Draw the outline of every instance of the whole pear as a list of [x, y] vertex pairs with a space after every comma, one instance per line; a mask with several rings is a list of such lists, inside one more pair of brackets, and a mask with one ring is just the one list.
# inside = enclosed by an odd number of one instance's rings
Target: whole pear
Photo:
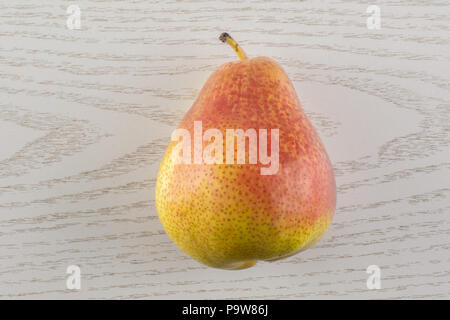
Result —
[[[335, 211], [336, 190], [333, 172], [328, 156], [318, 135], [301, 107], [291, 81], [278, 63], [267, 57], [248, 58], [242, 49], [228, 34], [224, 33], [219, 38], [234, 48], [240, 60], [224, 64], [214, 71], [203, 87], [193, 105], [182, 120], [178, 128], [184, 130], [194, 137], [194, 122], [202, 122], [202, 130], [217, 129], [225, 138], [227, 129], [256, 129], [267, 129], [268, 152], [270, 151], [271, 129], [279, 129], [279, 151], [272, 148], [272, 152], [278, 151], [278, 168], [274, 174], [261, 174], [261, 169], [268, 166], [260, 162], [239, 164], [200, 163], [189, 155], [191, 163], [178, 163], [172, 154], [179, 151], [181, 140], [171, 141], [160, 166], [156, 186], [156, 205], [160, 219], [169, 237], [186, 253], [203, 264], [216, 268], [239, 269], [251, 267], [259, 260], [272, 261], [291, 256], [310, 247], [320, 239], [330, 226]], [[202, 139], [201, 146], [204, 151], [211, 143], [211, 139]], [[197, 150], [193, 140], [188, 142], [191, 150]], [[248, 160], [250, 152], [249, 147], [245, 154]], [[227, 156], [223, 147], [223, 160]]]

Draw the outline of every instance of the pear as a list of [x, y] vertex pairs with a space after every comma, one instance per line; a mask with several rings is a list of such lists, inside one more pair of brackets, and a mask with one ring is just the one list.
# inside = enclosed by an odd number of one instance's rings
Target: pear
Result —
[[156, 186], [156, 205], [160, 220], [168, 235], [180, 249], [193, 258], [210, 267], [226, 269], [241, 269], [253, 266], [258, 260], [273, 261], [291, 256], [312, 246], [322, 237], [331, 224], [336, 204], [336, 188], [332, 166], [320, 138], [302, 109], [292, 84], [287, 75], [277, 62], [267, 57], [248, 58], [244, 51], [231, 36], [224, 32], [219, 38], [235, 50], [240, 60], [223, 64], [213, 72], [201, 90], [194, 104], [184, 117], [172, 138], [159, 169]]

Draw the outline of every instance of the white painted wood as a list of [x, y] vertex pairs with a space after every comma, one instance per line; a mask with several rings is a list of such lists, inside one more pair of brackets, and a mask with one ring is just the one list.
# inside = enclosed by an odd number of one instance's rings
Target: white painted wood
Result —
[[[368, 3], [355, 1], [187, 1], [183, 2], [121, 1], [12, 1], [0, 2], [0, 298], [142, 298], [153, 299], [178, 298], [212, 299], [227, 298], [358, 298], [450, 298], [450, 243], [449, 238], [450, 176], [449, 9], [447, 1], [374, 1], [381, 9], [381, 30], [368, 30], [366, 24]], [[316, 246], [292, 258], [272, 263], [260, 263], [247, 271], [225, 271], [206, 268], [181, 253], [164, 233], [154, 206], [155, 175], [171, 133], [194, 100], [208, 76], [218, 65], [236, 59], [234, 52], [216, 39], [222, 31], [229, 31], [251, 57], [264, 54], [280, 62], [293, 81], [303, 105], [323, 139], [335, 167], [338, 190], [338, 205], [332, 228]], [[73, 264], [81, 266], [83, 286], [79, 292], [66, 289], [66, 267]], [[382, 290], [368, 290], [366, 268], [373, 263], [381, 268]], [[81, 9], [81, 30], [69, 30], [66, 25], [68, 4], [77, 4]]]

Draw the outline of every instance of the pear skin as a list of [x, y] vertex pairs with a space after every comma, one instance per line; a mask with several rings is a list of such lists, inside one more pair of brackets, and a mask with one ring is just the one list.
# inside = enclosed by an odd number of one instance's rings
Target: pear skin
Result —
[[[294, 88], [287, 75], [278, 63], [267, 57], [248, 58], [243, 51], [229, 35], [225, 34], [220, 37], [234, 48], [241, 60], [226, 63], [216, 69], [204, 85], [192, 107], [183, 118], [178, 128], [187, 130], [194, 138], [194, 121], [201, 121], [203, 132], [209, 129], [218, 129], [225, 138], [227, 129], [267, 129], [270, 152], [270, 129], [279, 129], [279, 164], [276, 174], [262, 175], [261, 170], [269, 165], [258, 162], [254, 164], [215, 164], [195, 163], [193, 156], [191, 164], [175, 163], [172, 153], [180, 141], [171, 141], [160, 166], [156, 186], [156, 205], [160, 220], [168, 235], [180, 249], [193, 258], [210, 267], [226, 269], [241, 269], [253, 266], [258, 260], [273, 261], [291, 256], [312, 246], [322, 237], [331, 224], [336, 204], [336, 188], [332, 166], [320, 138], [302, 109]], [[202, 141], [203, 150], [209, 145], [210, 141]], [[190, 149], [194, 150], [194, 144], [192, 140]], [[226, 155], [223, 147], [223, 160]], [[246, 159], [250, 156], [247, 149]]]

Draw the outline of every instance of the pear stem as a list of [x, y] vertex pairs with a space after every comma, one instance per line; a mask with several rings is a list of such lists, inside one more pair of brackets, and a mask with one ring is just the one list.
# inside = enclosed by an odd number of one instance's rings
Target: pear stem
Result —
[[222, 42], [226, 43], [232, 47], [238, 56], [240, 60], [244, 60], [249, 58], [247, 56], [246, 54], [242, 48], [239, 45], [228, 33], [225, 32], [221, 34], [219, 38]]

